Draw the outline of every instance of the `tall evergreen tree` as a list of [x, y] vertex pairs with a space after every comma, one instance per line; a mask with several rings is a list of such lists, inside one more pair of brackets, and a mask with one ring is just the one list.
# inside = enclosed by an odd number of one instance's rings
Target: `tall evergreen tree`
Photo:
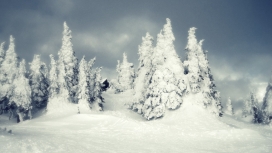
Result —
[[46, 106], [48, 101], [49, 95], [48, 86], [49, 88], [48, 78], [47, 80], [48, 71], [45, 63], [40, 60], [40, 55], [34, 55], [34, 57], [32, 63], [30, 63], [30, 84], [32, 92], [31, 94], [32, 102], [32, 106], [36, 108], [42, 108]]
[[266, 91], [263, 101], [262, 109], [263, 115], [262, 114], [263, 118], [262, 116], [263, 119], [262, 119], [265, 124], [267, 124], [271, 123], [272, 117], [272, 77], [271, 75], [270, 80], [266, 89]]
[[96, 68], [95, 72], [94, 73], [94, 85], [93, 96], [91, 100], [92, 104], [90, 105], [95, 109], [99, 111], [103, 111], [103, 107], [104, 99], [102, 96], [101, 80], [102, 80], [100, 73], [102, 68], [101, 66], [100, 68]]
[[87, 71], [88, 67], [87, 68], [87, 63], [85, 59], [85, 56], [83, 56], [83, 57], [79, 64], [79, 77], [78, 75], [79, 82], [78, 84], [80, 88], [79, 87], [78, 94], [78, 98], [82, 100], [85, 100], [85, 102], [88, 98], [88, 92], [89, 94], [88, 88], [89, 90], [88, 86], [89, 86], [88, 82], [87, 78], [88, 80], [88, 75], [89, 75]]
[[147, 32], [145, 37], [142, 37], [142, 41], [141, 46], [140, 44], [138, 48], [139, 61], [138, 74], [136, 78], [135, 79], [134, 86], [134, 90], [133, 101], [129, 106], [131, 109], [136, 111], [141, 114], [142, 114], [142, 108], [144, 104], [146, 91], [149, 84], [149, 81], [151, 77], [151, 67], [152, 69], [151, 57], [153, 53], [153, 37], [148, 33]]
[[95, 58], [94, 58], [88, 62], [85, 60], [85, 56], [84, 55], [79, 65], [79, 88], [78, 92], [79, 104], [83, 105], [83, 107], [91, 108], [90, 104], [93, 102], [91, 101], [94, 94], [94, 82], [95, 82], [94, 78], [95, 74], [93, 74], [92, 69], [93, 65], [95, 61]]
[[[22, 121], [24, 120], [24, 117], [27, 112], [27, 111], [31, 111], [31, 88], [29, 84], [29, 80], [26, 76], [25, 60], [23, 59], [20, 63], [20, 65], [15, 78], [13, 83], [13, 87], [12, 94], [9, 101], [10, 104], [15, 104], [17, 108], [17, 113], [19, 116], [19, 120]], [[30, 119], [31, 117], [31, 112], [29, 115]]]
[[10, 43], [7, 51], [6, 52], [5, 57], [0, 68], [0, 82], [1, 86], [0, 91], [0, 99], [7, 98], [9, 98], [11, 95], [12, 88], [12, 84], [15, 78], [17, 72], [18, 66], [18, 57], [15, 51], [15, 46], [14, 39], [11, 35], [10, 38]]
[[174, 48], [174, 43], [175, 38], [172, 31], [171, 23], [170, 19], [166, 19], [166, 23], [162, 31], [158, 34], [157, 39], [157, 43], [153, 53], [151, 57], [152, 64], [152, 68], [151, 70], [152, 76], [149, 81], [150, 83], [147, 89], [146, 96], [146, 100], [143, 107], [143, 116], [149, 120], [149, 119], [162, 117], [164, 115], [166, 108], [171, 109], [177, 109], [181, 104], [183, 100], [182, 99], [184, 93], [186, 89], [183, 72], [184, 72], [183, 66]]
[[199, 65], [199, 61], [197, 55], [197, 49], [199, 48], [198, 45], [199, 45], [196, 38], [195, 33], [196, 28], [194, 27], [192, 27], [188, 32], [188, 41], [187, 45], [185, 49], [187, 52], [187, 56], [185, 62], [184, 60], [185, 73], [187, 76], [189, 81], [189, 85], [191, 90], [191, 92], [196, 93], [200, 92], [201, 89], [200, 84], [201, 78]]
[[260, 112], [257, 99], [255, 94], [252, 92], [250, 92], [250, 94], [249, 98], [244, 101], [243, 114], [244, 117], [248, 117], [252, 118], [252, 122], [256, 123], [260, 121]]
[[77, 93], [78, 75], [78, 62], [72, 47], [73, 46], [71, 40], [72, 38], [71, 31], [67, 25], [65, 21], [64, 24], [64, 28], [62, 41], [62, 45], [60, 51], [58, 52], [59, 58], [58, 65], [59, 63], [58, 71], [59, 69], [59, 76], [60, 88], [60, 92], [62, 95], [67, 97], [69, 101], [73, 103], [77, 103], [78, 101], [76, 93]]
[[220, 99], [220, 94], [219, 92], [215, 90], [215, 86], [214, 82], [213, 77], [210, 70], [207, 57], [207, 51], [202, 50], [202, 46], [203, 40], [202, 40], [198, 42], [196, 38], [195, 33], [196, 28], [192, 27], [188, 32], [189, 33], [187, 46], [186, 47], [187, 53], [187, 57], [185, 61], [184, 60], [185, 70], [185, 75], [186, 73], [189, 81], [189, 86], [191, 90], [191, 93], [195, 94], [197, 93], [202, 94], [203, 98], [203, 105], [208, 108], [211, 112], [219, 116], [222, 116], [222, 107]]
[[53, 55], [51, 54], [50, 53], [50, 58], [51, 60], [50, 65], [49, 80], [49, 85], [50, 83], [49, 90], [49, 98], [52, 99], [56, 97], [59, 92], [59, 88], [58, 77], [57, 65]]

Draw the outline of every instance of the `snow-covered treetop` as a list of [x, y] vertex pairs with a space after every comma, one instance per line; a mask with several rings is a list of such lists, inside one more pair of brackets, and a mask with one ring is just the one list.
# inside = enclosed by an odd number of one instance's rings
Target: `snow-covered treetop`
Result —
[[186, 48], [187, 50], [191, 50], [196, 51], [198, 49], [198, 45], [197, 40], [195, 34], [195, 30], [198, 28], [193, 27], [189, 29], [188, 34], [189, 34], [188, 37], [188, 42]]
[[51, 54], [49, 55], [51, 60], [51, 65], [53, 63], [55, 66], [56, 62], [54, 58], [54, 55]]
[[172, 31], [171, 21], [168, 17], [166, 20], [166, 23], [163, 28], [163, 34], [166, 40], [167, 40], [166, 43], [172, 43], [175, 39], [174, 35]]
[[128, 63], [127, 58], [127, 57], [126, 53], [123, 53], [123, 64], [126, 63]]
[[9, 82], [10, 84], [14, 78], [17, 71], [18, 63], [18, 58], [16, 53], [15, 50], [14, 38], [11, 35], [10, 37], [10, 42], [8, 50], [6, 52], [4, 60], [2, 63], [1, 73], [6, 75], [5, 79], [4, 80]]
[[164, 37], [161, 29], [160, 33], [157, 34], [157, 42], [154, 53], [153, 53], [152, 57], [151, 61], [152, 59], [152, 64], [155, 66], [162, 65], [164, 62], [164, 45], [165, 47], [164, 41]]
[[74, 53], [72, 46], [73, 47], [71, 40], [72, 38], [71, 31], [65, 21], [64, 24], [64, 28], [63, 32], [62, 45], [60, 50], [58, 54], [60, 58], [61, 57], [62, 57], [64, 62], [71, 61], [71, 60], [74, 61], [74, 59], [69, 59], [73, 57]]
[[33, 75], [39, 75], [40, 73], [41, 66], [45, 64], [42, 62], [41, 63], [40, 56], [41, 55], [34, 55], [34, 57], [32, 63], [30, 63], [30, 68], [32, 76]]
[[[6, 52], [6, 57], [8, 58], [15, 58], [13, 57], [17, 58], [17, 56], [15, 52], [15, 47], [14, 40], [15, 40], [13, 36], [11, 34], [10, 38], [10, 42], [8, 50]], [[9, 59], [11, 60], [13, 59]]]
[[2, 42], [0, 46], [0, 64], [3, 62], [5, 54], [4, 47], [5, 42]]
[[123, 56], [122, 67], [133, 67], [133, 63], [130, 63], [128, 62], [126, 53], [123, 53]]
[[0, 56], [3, 56], [4, 54], [4, 48], [5, 42], [2, 42], [0, 46]]
[[[63, 34], [64, 36], [68, 36], [63, 38], [64, 41], [72, 39], [72, 37], [71, 32], [72, 32], [69, 28], [66, 22], [65, 21], [63, 25], [64, 29]], [[64, 40], [65, 39], [67, 40]]]
[[88, 67], [91, 68], [92, 68], [96, 60], [96, 57], [95, 57], [88, 62]]
[[18, 74], [17, 77], [24, 76], [26, 75], [26, 69], [25, 65], [26, 65], [25, 63], [25, 59], [24, 59], [20, 62], [18, 72], [19, 76]]
[[140, 46], [139, 44], [139, 53], [138, 51], [139, 57], [139, 68], [143, 66], [145, 66], [149, 67], [151, 65], [151, 61], [150, 58], [153, 53], [153, 37], [148, 33], [147, 32], [145, 37], [142, 37], [142, 42]]

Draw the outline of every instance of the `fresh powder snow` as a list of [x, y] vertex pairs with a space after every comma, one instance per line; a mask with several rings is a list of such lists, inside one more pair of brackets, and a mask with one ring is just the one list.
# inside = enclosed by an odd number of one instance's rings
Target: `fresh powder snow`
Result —
[[116, 152], [120, 153], [137, 152], [182, 152], [191, 153], [198, 152], [209, 153], [213, 152], [217, 153], [224, 152], [245, 152], [249, 153], [268, 152], [272, 151], [272, 128], [269, 126], [263, 126], [245, 122], [234, 116], [225, 115], [220, 118], [216, 117], [197, 104], [198, 98], [192, 94], [186, 95], [182, 106], [177, 111], [169, 111], [167, 116], [161, 119], [148, 121], [130, 110], [126, 109], [126, 103], [130, 101], [133, 91], [129, 90], [120, 94], [114, 94], [114, 90], [109, 90], [103, 95], [107, 101], [104, 106], [105, 111], [101, 112], [92, 110], [86, 110], [78, 114], [78, 106], [67, 103], [63, 103], [64, 106], [48, 110], [48, 112], [39, 117], [16, 124], [14, 120], [9, 121], [7, 116], [0, 115], [0, 152], [64, 152], [68, 153], [81, 152]]

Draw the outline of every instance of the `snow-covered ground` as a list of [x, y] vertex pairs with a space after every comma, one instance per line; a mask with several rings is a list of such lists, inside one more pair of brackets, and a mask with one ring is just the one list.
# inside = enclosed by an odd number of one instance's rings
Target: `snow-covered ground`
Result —
[[[217, 118], [211, 115], [194, 103], [194, 97], [189, 95], [182, 105], [181, 108], [175, 111], [168, 111], [162, 119], [147, 121], [136, 113], [126, 109], [125, 103], [131, 99], [131, 92], [114, 95], [111, 90], [104, 94], [105, 102], [105, 112], [95, 112], [87, 111], [82, 109], [81, 114], [77, 114], [77, 106], [67, 107], [63, 110], [60, 108], [40, 117], [18, 124], [14, 121], [10, 122], [6, 116], [0, 114], [0, 153], [21, 152], [62, 152], [69, 153], [92, 152], [96, 153], [111, 152], [125, 153], [136, 152], [166, 152], [205, 153], [215, 152], [217, 153], [226, 152], [245, 153], [272, 152], [272, 127], [252, 124], [227, 115], [221, 118]], [[12, 135], [3, 129], [12, 130]], [[57, 111], [63, 111], [58, 114]]]

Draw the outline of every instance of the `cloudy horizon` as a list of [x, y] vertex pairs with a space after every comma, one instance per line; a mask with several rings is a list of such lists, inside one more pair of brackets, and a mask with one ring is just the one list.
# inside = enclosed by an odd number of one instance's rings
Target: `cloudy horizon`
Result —
[[87, 60], [97, 56], [96, 66], [103, 66], [102, 73], [103, 77], [112, 79], [116, 76], [115, 69], [118, 60], [121, 60], [123, 52], [127, 52], [129, 62], [134, 63], [136, 70], [138, 65], [138, 46], [141, 42], [141, 38], [148, 32], [155, 38], [165, 23], [166, 17], [171, 19], [173, 31], [176, 39], [174, 43], [177, 52], [183, 61], [186, 57], [184, 48], [186, 47], [188, 31], [190, 27], [197, 27], [196, 35], [198, 40], [205, 39], [203, 48], [208, 51], [208, 57], [217, 88], [221, 93], [223, 105], [230, 96], [237, 106], [242, 104], [242, 100], [249, 96], [249, 91], [254, 91], [261, 102], [263, 96], [272, 71], [272, 20], [272, 2], [267, 0], [259, 2], [254, 0], [242, 1], [238, 1], [232, 0], [228, 1], [208, 0], [204, 1], [190, 0], [177, 0], [167, 1], [159, 0], [155, 2], [150, 0], [130, 1], [86, 1], [60, 0], [56, 1], [52, 0], [45, 1], [37, 0], [22, 1], [8, 0], [3, 0], [0, 9], [0, 42], [6, 42], [5, 49], [7, 49], [9, 41], [9, 35], [13, 35], [15, 39], [16, 51], [20, 58], [24, 58], [28, 62], [32, 61], [34, 54], [40, 54], [43, 61], [49, 64], [49, 55], [52, 54], [56, 57], [61, 45], [63, 26], [63, 22], [66, 22], [72, 31], [74, 50], [79, 60], [85, 55]]

